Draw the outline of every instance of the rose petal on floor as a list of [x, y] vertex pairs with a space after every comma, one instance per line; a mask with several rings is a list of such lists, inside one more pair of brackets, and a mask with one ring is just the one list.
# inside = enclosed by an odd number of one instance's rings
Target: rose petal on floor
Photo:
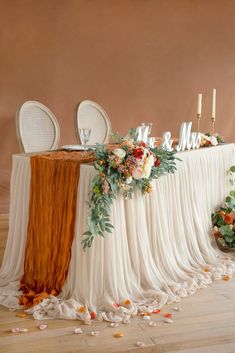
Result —
[[162, 315], [166, 318], [172, 318], [173, 314], [171, 313], [166, 313]]
[[152, 313], [157, 314], [161, 312], [161, 310], [160, 309], [156, 309], [152, 311], [154, 312]]
[[91, 334], [89, 335], [94, 336], [98, 336], [99, 335], [99, 331], [93, 331], [89, 333]]
[[165, 321], [163, 322], [170, 324], [174, 322], [172, 319], [168, 318], [167, 318], [163, 320]]
[[157, 326], [157, 323], [153, 321], [150, 321], [148, 325], [151, 327], [153, 327]]
[[20, 328], [18, 327], [16, 328], [12, 328], [11, 331], [13, 333], [19, 333], [20, 332]]
[[146, 315], [144, 315], [143, 318], [143, 320], [150, 320], [152, 318], [150, 316]]
[[28, 330], [27, 328], [26, 328], [20, 328], [20, 332], [24, 333], [29, 331]]
[[114, 334], [115, 339], [116, 338], [120, 338], [124, 336], [124, 333], [122, 332], [118, 332]]
[[26, 313], [20, 313], [22, 312], [18, 313], [17, 312], [16, 316], [21, 318], [25, 318], [27, 315]]
[[110, 326], [114, 328], [120, 325], [118, 324], [120, 323], [116, 323], [112, 322], [111, 324], [110, 322]]
[[47, 325], [45, 324], [41, 324], [38, 326], [40, 330], [43, 330], [47, 328]]
[[83, 332], [81, 328], [75, 328], [74, 333], [78, 334], [82, 334]]
[[145, 347], [145, 343], [140, 341], [139, 340], [136, 344], [136, 346], [141, 347]]

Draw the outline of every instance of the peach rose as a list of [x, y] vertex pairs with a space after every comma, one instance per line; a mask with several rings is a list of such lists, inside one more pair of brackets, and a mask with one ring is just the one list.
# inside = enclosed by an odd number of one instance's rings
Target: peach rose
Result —
[[231, 213], [227, 213], [226, 215], [225, 213], [224, 219], [225, 223], [229, 225], [232, 224], [233, 224], [233, 215]]

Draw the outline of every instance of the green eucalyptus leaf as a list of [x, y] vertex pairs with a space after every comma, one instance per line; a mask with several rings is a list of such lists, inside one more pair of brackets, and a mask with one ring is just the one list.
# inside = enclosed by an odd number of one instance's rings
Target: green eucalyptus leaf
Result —
[[230, 169], [231, 172], [234, 173], [235, 173], [235, 166], [231, 166]]

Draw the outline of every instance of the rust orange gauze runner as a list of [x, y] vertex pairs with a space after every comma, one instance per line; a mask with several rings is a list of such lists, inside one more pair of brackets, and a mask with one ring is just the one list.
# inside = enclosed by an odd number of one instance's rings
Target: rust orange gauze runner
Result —
[[39, 303], [43, 299], [50, 294], [58, 295], [67, 276], [71, 254], [71, 249], [74, 233], [76, 214], [77, 192], [79, 178], [80, 164], [93, 161], [94, 157], [90, 152], [84, 157], [82, 152], [72, 152], [58, 151], [42, 155], [32, 156], [30, 161], [31, 167], [30, 201], [28, 230], [25, 254], [24, 273], [20, 283], [20, 289], [24, 292], [20, 297], [20, 304], [29, 307]]

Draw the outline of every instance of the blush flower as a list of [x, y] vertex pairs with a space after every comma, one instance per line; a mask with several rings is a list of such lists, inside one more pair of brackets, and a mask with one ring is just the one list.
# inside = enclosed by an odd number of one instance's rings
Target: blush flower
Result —
[[105, 194], [109, 194], [108, 193], [110, 189], [109, 183], [108, 183], [106, 179], [105, 179], [102, 186], [102, 189]]

